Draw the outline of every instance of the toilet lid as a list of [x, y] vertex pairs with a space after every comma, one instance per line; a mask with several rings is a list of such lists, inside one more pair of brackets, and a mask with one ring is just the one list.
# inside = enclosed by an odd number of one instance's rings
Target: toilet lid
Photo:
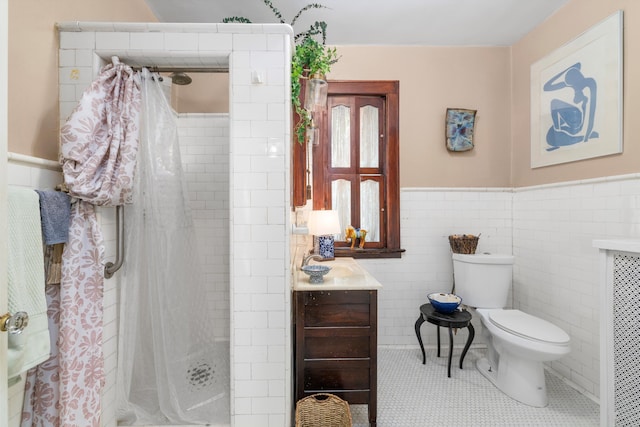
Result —
[[558, 344], [564, 344], [569, 343], [570, 338], [566, 332], [557, 326], [544, 320], [518, 310], [497, 310], [489, 312], [489, 320], [496, 326], [508, 332], [525, 338], [542, 342]]

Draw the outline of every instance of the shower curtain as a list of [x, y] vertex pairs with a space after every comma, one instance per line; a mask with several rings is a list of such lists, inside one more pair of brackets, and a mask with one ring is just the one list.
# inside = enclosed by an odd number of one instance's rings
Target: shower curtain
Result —
[[137, 151], [140, 98], [140, 88], [132, 69], [114, 57], [112, 63], [103, 68], [87, 90], [61, 130], [60, 162], [69, 193], [77, 201], [72, 205], [69, 238], [62, 255], [62, 272], [60, 288], [59, 333], [57, 341], [58, 358], [56, 367], [54, 360], [49, 372], [37, 381], [44, 381], [35, 387], [44, 387], [51, 392], [39, 397], [34, 407], [34, 422], [55, 426], [81, 425], [99, 427], [101, 410], [100, 401], [104, 380], [104, 364], [102, 350], [103, 314], [104, 250], [102, 233], [96, 215], [95, 206], [115, 206], [131, 202], [133, 176]]
[[142, 102], [140, 143], [134, 183], [134, 204], [125, 211], [125, 247], [126, 259], [123, 269], [120, 298], [121, 305], [119, 339], [118, 380], [119, 410], [118, 419], [120, 424], [212, 423], [221, 418], [228, 421], [228, 412], [221, 413], [217, 403], [228, 397], [229, 383], [217, 361], [211, 316], [206, 304], [206, 287], [198, 267], [195, 236], [182, 169], [175, 117], [155, 76], [143, 68], [142, 73]]

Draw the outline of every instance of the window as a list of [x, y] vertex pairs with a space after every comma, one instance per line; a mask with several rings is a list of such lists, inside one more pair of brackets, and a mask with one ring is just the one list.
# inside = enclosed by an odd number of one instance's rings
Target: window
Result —
[[[342, 233], [336, 236], [336, 255], [350, 256], [361, 258], [399, 257], [403, 251], [400, 247], [399, 199], [398, 82], [394, 81], [329, 82], [328, 100], [326, 109], [315, 113], [314, 119], [320, 130], [320, 143], [313, 147], [313, 209], [333, 209], [339, 211]], [[345, 228], [350, 225], [367, 231], [365, 248], [352, 250], [345, 238]]]

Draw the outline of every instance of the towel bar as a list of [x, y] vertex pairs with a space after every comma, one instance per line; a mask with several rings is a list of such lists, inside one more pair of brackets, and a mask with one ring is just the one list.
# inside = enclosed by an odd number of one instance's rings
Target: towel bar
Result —
[[116, 259], [115, 263], [111, 262], [106, 262], [104, 269], [104, 277], [107, 279], [111, 278], [122, 266], [124, 258], [124, 219], [123, 206], [119, 205], [116, 208], [116, 226], [117, 230], [116, 235]]

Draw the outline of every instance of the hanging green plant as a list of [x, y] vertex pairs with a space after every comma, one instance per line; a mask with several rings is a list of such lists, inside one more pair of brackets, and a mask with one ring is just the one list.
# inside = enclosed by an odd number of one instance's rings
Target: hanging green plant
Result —
[[[312, 117], [311, 112], [302, 107], [300, 99], [302, 85], [301, 81], [313, 75], [326, 76], [329, 72], [332, 64], [336, 63], [338, 59], [336, 49], [326, 47], [326, 34], [327, 24], [323, 21], [316, 21], [305, 31], [294, 35], [295, 47], [291, 63], [291, 89], [292, 105], [299, 118], [294, 129], [297, 141], [301, 144], [305, 141], [306, 129], [312, 125]], [[318, 3], [310, 3], [299, 10], [292, 20], [289, 25], [293, 26], [303, 13], [311, 9], [321, 9], [327, 7]], [[280, 23], [286, 23], [280, 11], [274, 6], [270, 0], [263, 0], [264, 4], [268, 6]], [[252, 23], [249, 19], [242, 17], [230, 17], [223, 19], [223, 23]], [[315, 36], [321, 36], [321, 42], [315, 40]]]
[[302, 80], [311, 76], [320, 76], [323, 80], [330, 71], [331, 65], [337, 61], [337, 52], [335, 48], [329, 48], [309, 36], [302, 39], [300, 43], [296, 45], [294, 54], [292, 58], [291, 80], [292, 102], [295, 111], [298, 115], [299, 119], [294, 128], [298, 143], [303, 143], [305, 139], [306, 129], [311, 127], [312, 121], [311, 113], [302, 106], [300, 99], [302, 84]]

